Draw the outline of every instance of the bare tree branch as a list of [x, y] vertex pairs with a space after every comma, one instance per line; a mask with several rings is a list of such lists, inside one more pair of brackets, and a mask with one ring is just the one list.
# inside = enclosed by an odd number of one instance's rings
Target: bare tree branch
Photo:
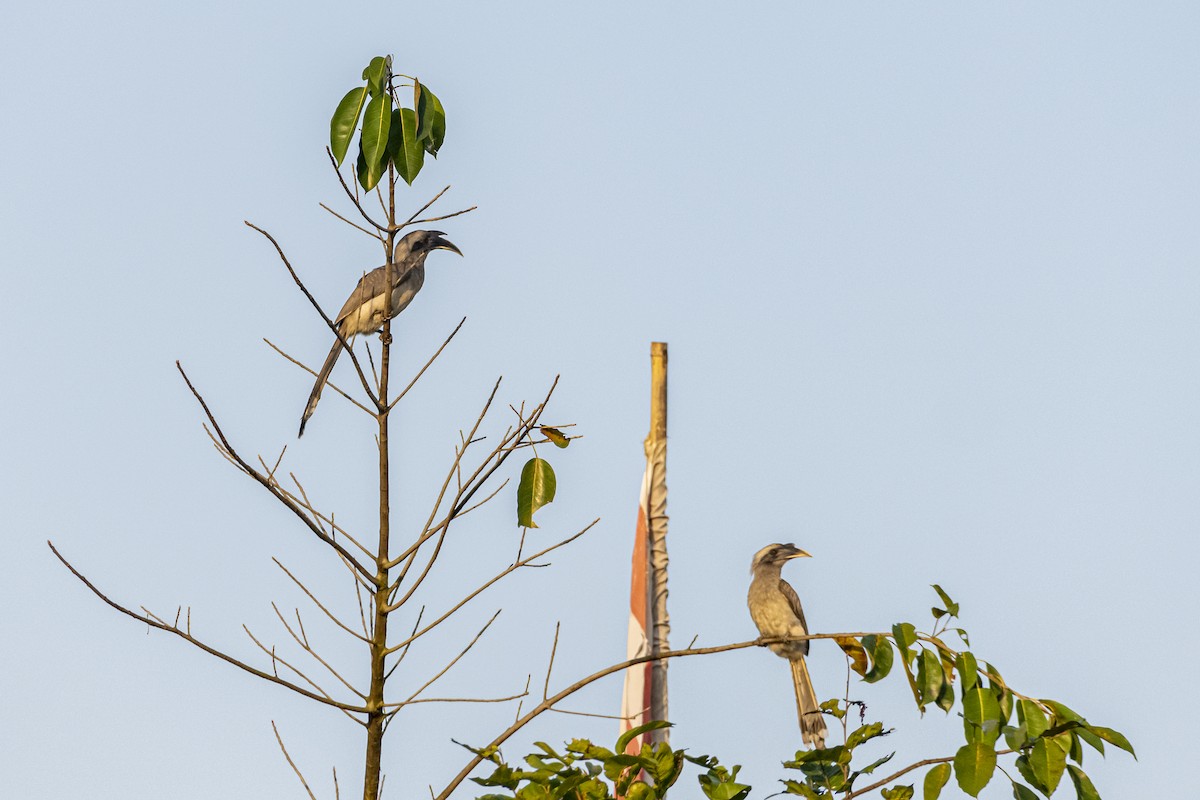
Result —
[[167, 623], [151, 614], [142, 615], [110, 599], [61, 555], [51, 541], [46, 542], [54, 554], [66, 568], [103, 602], [125, 615], [156, 628], [175, 635], [217, 658], [258, 677], [289, 689], [306, 697], [348, 712], [367, 713], [365, 708], [343, 703], [310, 691], [277, 676], [264, 672], [206, 644], [192, 636], [187, 632]]
[[[361, 725], [366, 724], [353, 716], [351, 711], [358, 711], [356, 707], [345, 708], [340, 706], [346, 705], [333, 700], [332, 696], [300, 669], [277, 654], [274, 647], [268, 648], [253, 634], [247, 626], [242, 624], [243, 630], [256, 646], [272, 659], [273, 669], [277, 669], [276, 664], [282, 665], [311, 686], [320, 696], [324, 697], [326, 702], [335, 705], [353, 721]], [[277, 671], [274, 677], [278, 678]]]
[[236, 453], [203, 398], [193, 385], [178, 360], [176, 366], [188, 387], [202, 408], [226, 452], [245, 473], [252, 477], [297, 516], [320, 539], [336, 551], [359, 571], [368, 580], [374, 582], [375, 576], [370, 570], [355, 559], [346, 549], [327, 534], [306, 515], [301, 507], [283, 493], [278, 486], [261, 474]]

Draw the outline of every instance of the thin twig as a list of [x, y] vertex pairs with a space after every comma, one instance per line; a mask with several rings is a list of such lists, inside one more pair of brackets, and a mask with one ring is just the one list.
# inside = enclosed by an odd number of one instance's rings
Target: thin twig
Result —
[[299, 496], [280, 486], [279, 489], [286, 497], [294, 502], [310, 514], [319, 527], [324, 531], [323, 524], [329, 524], [331, 532], [330, 538], [336, 540], [336, 535], [340, 534], [370, 559], [374, 559], [375, 553], [367, 548], [347, 531], [336, 524], [332, 515], [326, 516], [317, 510], [308, 497], [307, 492], [294, 473], [288, 473], [300, 492]]
[[328, 146], [326, 150], [339, 181], [348, 197], [365, 220], [371, 225], [381, 232], [386, 232], [388, 228], [375, 222], [365, 210], [362, 206], [359, 198], [357, 194], [357, 183], [355, 183], [355, 190], [352, 192], [341, 173], [336, 160], [333, 155], [331, 150]]
[[[261, 643], [244, 623], [242, 627], [244, 631], [253, 642], [257, 646], [272, 659], [272, 668], [277, 670], [275, 664], [281, 664], [308, 684], [317, 692], [327, 700], [332, 702], [332, 696], [306, 674], [288, 661], [279, 656], [273, 647], [269, 649]], [[366, 726], [365, 722], [354, 717], [351, 712], [345, 708], [339, 708], [347, 717], [358, 724]]]
[[316, 800], [316, 798], [302, 774], [287, 751], [274, 721], [272, 719], [271, 723], [275, 736], [283, 754], [294, 772], [301, 782], [311, 800]]
[[462, 319], [438, 349], [410, 382], [396, 397], [388, 406], [389, 412], [399, 402], [418, 381], [433, 362], [440, 356], [442, 352], [459, 331], [467, 319], [464, 315]]
[[[391, 675], [403, 660], [406, 656], [412, 643], [411, 638], [409, 642], [404, 648], [395, 662], [385, 675], [385, 682], [389, 679]], [[425, 606], [422, 606], [417, 616], [413, 626], [412, 633], [415, 633], [420, 624], [421, 619], [425, 611]]]
[[388, 653], [395, 652], [415, 639], [421, 637], [440, 624], [484, 591], [506, 576], [542, 556], [569, 544], [584, 535], [600, 521], [598, 517], [580, 531], [565, 539], [542, 550], [525, 560], [511, 565], [471, 592], [437, 619], [430, 623], [407, 639], [388, 649]]
[[358, 690], [338, 672], [308, 644], [307, 636], [298, 636], [292, 629], [273, 601], [271, 605], [282, 625], [302, 649], [322, 665], [350, 691], [365, 701], [367, 699], [365, 694]]
[[273, 557], [272, 559], [277, 565], [313, 602], [319, 609], [323, 611], [330, 620], [343, 630], [361, 641], [369, 644], [369, 640], [352, 629], [341, 621], [326, 608], [305, 585], [288, 570], [278, 559]]
[[322, 202], [320, 204], [320, 207], [324, 209], [345, 223], [358, 230], [379, 241], [384, 239], [379, 233], [371, 231], [346, 218]]
[[405, 705], [414, 703], [420, 694], [449, 671], [454, 665], [470, 651], [496, 619], [502, 611], [497, 610], [489, 620], [468, 644], [448, 663], [437, 673], [409, 696], [406, 700], [395, 703], [384, 704], [384, 708], [394, 708], [393, 714]]
[[[316, 377], [318, 373], [302, 362], [291, 356], [267, 339], [263, 338], [264, 342], [282, 357], [301, 368], [312, 376]], [[335, 384], [327, 379], [325, 385], [339, 394], [356, 406], [365, 412], [374, 416], [376, 413], [365, 406]]]
[[440, 199], [452, 186], [447, 185], [430, 200], [414, 213], [404, 222], [394, 228], [397, 232], [402, 229], [413, 223], [416, 218]]
[[561, 621], [556, 621], [555, 632], [544, 684], [543, 695], [543, 701], [548, 697], [548, 688], [555, 659], [560, 630]]
[[588, 712], [583, 712], [557, 708], [552, 708], [548, 710], [553, 713], [585, 717], [623, 721], [628, 721], [634, 718], [634, 716], [612, 715]]
[[414, 220], [411, 224], [420, 224], [439, 221], [459, 216], [472, 211], [477, 210], [477, 206], [471, 206], [471, 207], [445, 215]]

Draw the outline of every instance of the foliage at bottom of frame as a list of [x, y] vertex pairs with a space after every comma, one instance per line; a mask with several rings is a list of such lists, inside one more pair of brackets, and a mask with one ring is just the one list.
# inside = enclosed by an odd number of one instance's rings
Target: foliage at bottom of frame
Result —
[[471, 779], [482, 786], [507, 790], [507, 794], [492, 793], [480, 796], [479, 800], [556, 800], [609, 800], [614, 797], [629, 800], [662, 800], [681, 775], [686, 761], [704, 770], [698, 775], [698, 783], [708, 800], [744, 800], [752, 788], [736, 781], [740, 766], [726, 768], [711, 756], [690, 756], [664, 742], [644, 743], [637, 754], [625, 753], [627, 745], [640, 734], [671, 726], [665, 721], [656, 721], [624, 732], [611, 750], [581, 738], [569, 742], [561, 753], [544, 742], [534, 743], [538, 751], [523, 758], [527, 768], [515, 768], [505, 763], [497, 750], [466, 748], [496, 765], [490, 776]]

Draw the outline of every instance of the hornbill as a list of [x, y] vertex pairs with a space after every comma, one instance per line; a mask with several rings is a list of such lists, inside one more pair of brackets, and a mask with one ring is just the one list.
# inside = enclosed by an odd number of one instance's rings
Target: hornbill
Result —
[[[339, 331], [348, 344], [354, 336], [373, 333], [381, 329], [386, 318], [394, 317], [404, 310], [423, 286], [425, 275], [425, 259], [431, 251], [442, 249], [462, 254], [458, 247], [443, 238], [444, 234], [439, 231], [418, 230], [408, 233], [396, 243], [393, 257], [390, 299], [391, 309], [385, 315], [386, 279], [386, 265], [378, 267], [362, 277], [334, 320]], [[336, 340], [319, 372], [301, 419], [298, 435], [302, 436], [307, 422], [315, 410], [326, 382], [342, 350], [341, 340]]]
[[[792, 544], [776, 544], [768, 545], [756, 553], [751, 564], [752, 579], [748, 595], [748, 604], [751, 616], [763, 637], [774, 638], [803, 636], [809, 633], [800, 601], [794, 589], [781, 576], [781, 568], [789, 560], [811, 555]], [[789, 660], [796, 699], [803, 742], [811, 747], [823, 748], [827, 730], [805, 661], [809, 648], [808, 640], [773, 643], [767, 645], [774, 653]]]

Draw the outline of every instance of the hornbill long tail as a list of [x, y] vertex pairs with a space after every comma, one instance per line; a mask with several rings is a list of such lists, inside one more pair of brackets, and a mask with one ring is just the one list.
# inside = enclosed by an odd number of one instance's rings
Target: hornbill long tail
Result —
[[[425, 259], [432, 250], [445, 249], [462, 255], [458, 247], [445, 239], [442, 231], [412, 231], [400, 239], [395, 246], [392, 262], [392, 284], [390, 293], [387, 289], [387, 265], [376, 268], [362, 277], [333, 322], [348, 345], [354, 336], [373, 333], [381, 329], [385, 320], [401, 313], [410, 303], [423, 286], [425, 275]], [[341, 340], [336, 340], [319, 372], [302, 416], [298, 435], [302, 436], [307, 422], [314, 412], [329, 376], [343, 348]]]

